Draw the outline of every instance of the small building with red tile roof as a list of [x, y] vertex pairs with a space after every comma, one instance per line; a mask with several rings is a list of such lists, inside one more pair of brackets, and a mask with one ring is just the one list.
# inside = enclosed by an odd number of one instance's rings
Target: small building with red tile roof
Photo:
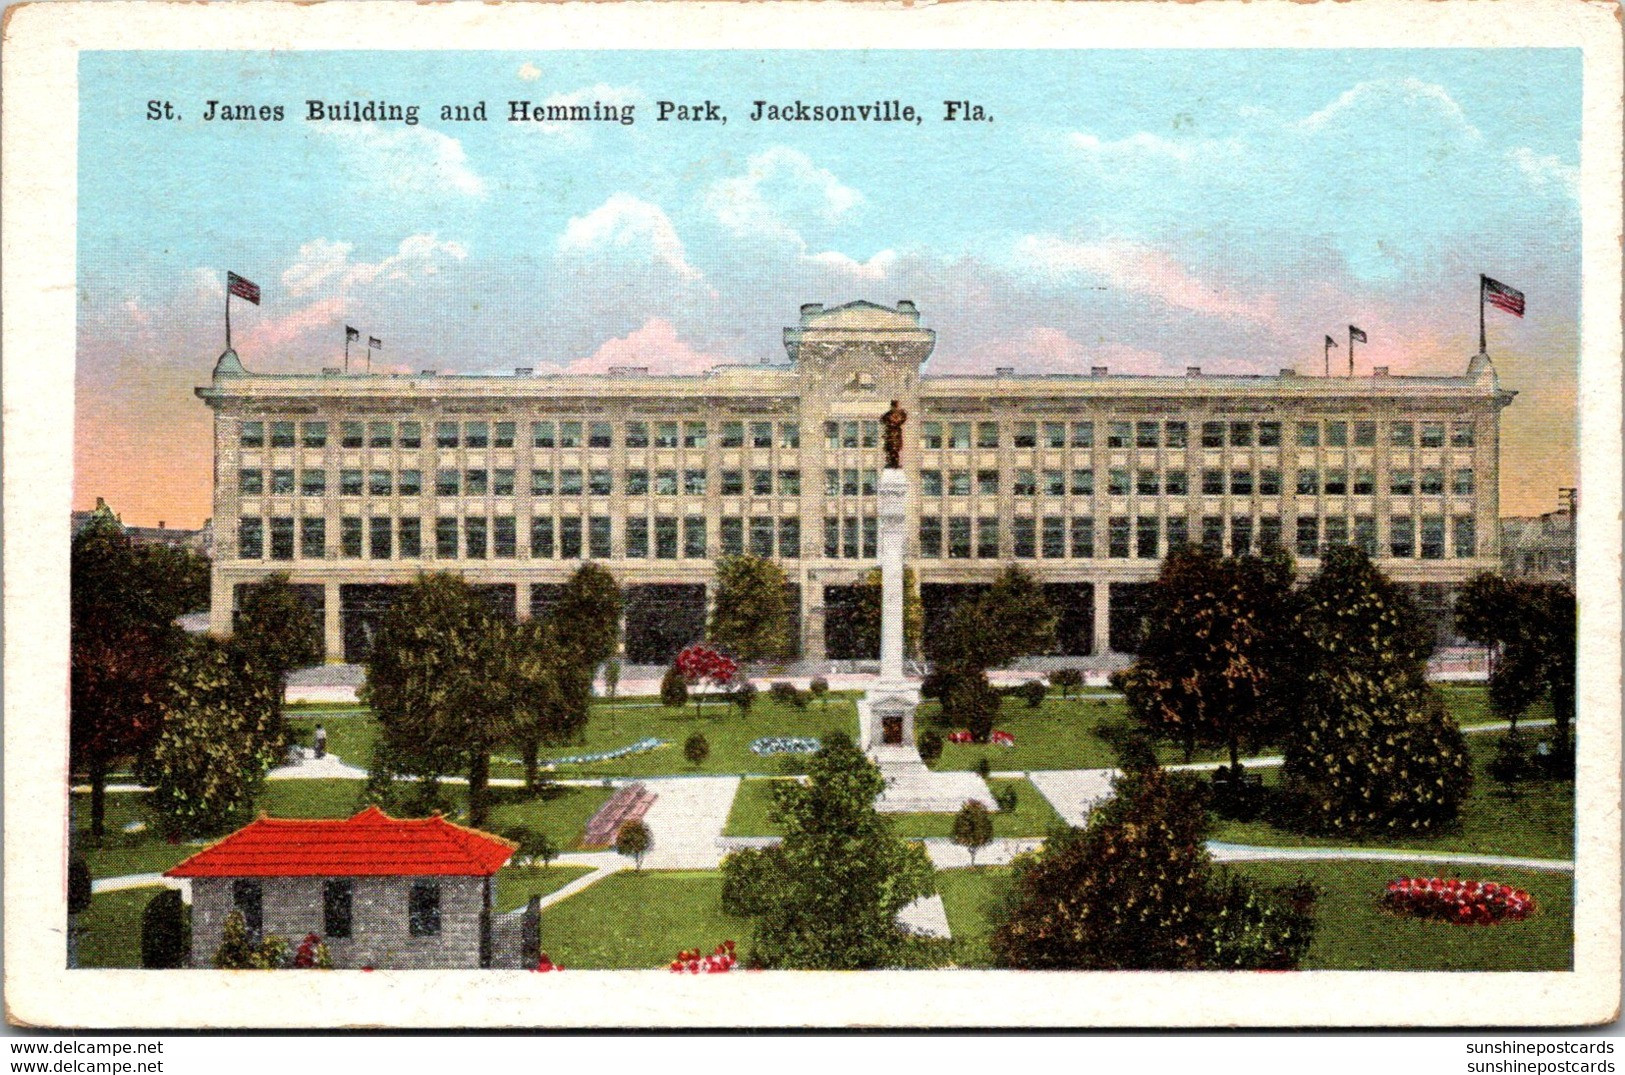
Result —
[[334, 968], [435, 969], [520, 966], [520, 942], [516, 928], [494, 929], [495, 875], [513, 855], [516, 844], [496, 836], [452, 823], [441, 817], [398, 820], [371, 806], [347, 819], [302, 820], [262, 817], [166, 871], [168, 877], [188, 879], [192, 887], [193, 966], [209, 967], [224, 935], [225, 918], [234, 910], [242, 914], [251, 936], [281, 935], [293, 946], [312, 932], [324, 940]]

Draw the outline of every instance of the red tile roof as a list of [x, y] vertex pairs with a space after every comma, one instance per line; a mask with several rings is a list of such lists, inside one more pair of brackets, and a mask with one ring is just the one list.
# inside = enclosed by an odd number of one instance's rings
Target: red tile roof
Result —
[[165, 877], [210, 877], [492, 875], [508, 861], [517, 845], [487, 833], [456, 825], [438, 816], [419, 820], [393, 819], [373, 806], [346, 820], [305, 820], [260, 818], [165, 872]]

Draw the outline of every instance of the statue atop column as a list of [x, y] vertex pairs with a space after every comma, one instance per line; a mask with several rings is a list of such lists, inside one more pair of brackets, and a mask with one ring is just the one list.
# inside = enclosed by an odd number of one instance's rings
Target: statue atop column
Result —
[[891, 403], [890, 408], [880, 419], [885, 424], [884, 443], [886, 458], [885, 469], [901, 469], [900, 459], [903, 443], [903, 426], [907, 419], [907, 412], [900, 406], [899, 401], [894, 399]]

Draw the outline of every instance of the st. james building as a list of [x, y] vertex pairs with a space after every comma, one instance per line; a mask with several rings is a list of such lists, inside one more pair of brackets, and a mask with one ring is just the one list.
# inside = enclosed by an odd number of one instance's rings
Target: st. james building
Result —
[[633, 366], [602, 374], [418, 375], [345, 373], [253, 374], [228, 350], [198, 394], [215, 412], [213, 630], [228, 632], [240, 587], [282, 571], [323, 611], [328, 659], [364, 659], [375, 622], [397, 588], [423, 571], [457, 570], [513, 617], [541, 612], [583, 559], [601, 562], [627, 590], [626, 660], [656, 664], [702, 634], [717, 558], [739, 552], [775, 558], [786, 571], [802, 658], [853, 658], [840, 625], [853, 585], [876, 565], [876, 482], [883, 463], [881, 416], [894, 399], [909, 413], [902, 464], [910, 480], [908, 563], [918, 572], [929, 625], [966, 585], [985, 584], [1009, 563], [1032, 571], [1062, 611], [1059, 652], [1100, 657], [1133, 649], [1138, 595], [1169, 550], [1189, 543], [1229, 554], [1285, 546], [1311, 572], [1326, 545], [1357, 544], [1436, 613], [1468, 577], [1498, 567], [1499, 413], [1513, 398], [1482, 353], [1454, 376], [1305, 377], [1298, 374], [1147, 376], [1095, 368], [1091, 374], [932, 374], [928, 362], [937, 341], [913, 303], [802, 306], [798, 325], [784, 331], [787, 362], [666, 376]]

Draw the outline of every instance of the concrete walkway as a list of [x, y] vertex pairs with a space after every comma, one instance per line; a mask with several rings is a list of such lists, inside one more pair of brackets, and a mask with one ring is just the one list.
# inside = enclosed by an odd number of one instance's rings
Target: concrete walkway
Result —
[[915, 900], [900, 910], [896, 917], [897, 924], [920, 936], [947, 939], [951, 937], [951, 932], [942, 898], [938, 893]]
[[145, 887], [163, 887], [181, 890], [185, 902], [190, 903], [190, 880], [168, 878], [159, 873], [144, 873], [92, 880], [92, 895]]
[[1273, 861], [1340, 861], [1353, 860], [1395, 862], [1440, 863], [1455, 865], [1494, 866], [1556, 872], [1574, 872], [1573, 861], [1441, 851], [1437, 852], [1336, 847], [1292, 847], [1230, 844], [1217, 841], [1207, 841], [1207, 847], [1216, 862]]
[[715, 869], [720, 863], [723, 853], [716, 842], [722, 834], [741, 780], [736, 776], [696, 778], [646, 778], [641, 782], [658, 796], [643, 818], [653, 837], [651, 852], [645, 856], [644, 866], [656, 869]]

